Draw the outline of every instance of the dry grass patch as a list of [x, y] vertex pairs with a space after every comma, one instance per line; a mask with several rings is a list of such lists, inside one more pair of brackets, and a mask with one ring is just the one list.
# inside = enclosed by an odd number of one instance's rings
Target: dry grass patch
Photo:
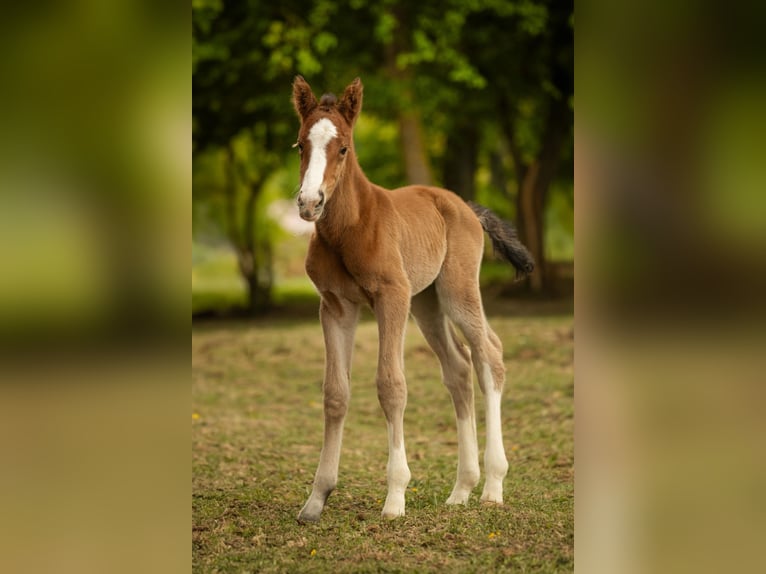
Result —
[[[508, 382], [503, 404], [504, 440], [511, 468], [505, 482], [505, 506], [480, 506], [481, 483], [466, 507], [448, 507], [444, 503], [454, 483], [456, 464], [456, 435], [451, 401], [440, 380], [438, 363], [413, 323], [408, 330], [405, 352], [409, 391], [405, 430], [412, 479], [407, 494], [407, 516], [389, 523], [379, 518], [386, 492], [385, 471], [387, 452], [385, 422], [373, 387], [378, 337], [375, 323], [367, 319], [359, 325], [352, 376], [352, 399], [345, 432], [338, 489], [331, 495], [319, 525], [299, 525], [295, 518], [309, 492], [321, 447], [323, 344], [318, 319], [198, 324], [193, 330], [193, 399], [192, 436], [193, 476], [193, 568], [195, 572], [440, 572], [519, 571], [563, 572], [573, 570], [573, 317], [566, 311], [545, 316], [492, 316], [490, 322], [504, 343]], [[480, 443], [483, 447], [483, 412], [477, 387]]]

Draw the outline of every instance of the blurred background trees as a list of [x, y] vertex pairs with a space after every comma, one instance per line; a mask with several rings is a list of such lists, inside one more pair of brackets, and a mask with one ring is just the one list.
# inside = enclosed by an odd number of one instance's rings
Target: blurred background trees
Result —
[[[216, 0], [193, 0], [193, 229], [193, 272], [216, 268], [215, 259], [222, 253], [231, 253], [246, 290], [246, 307], [251, 314], [268, 308], [289, 286], [293, 275], [302, 276], [300, 247], [282, 248], [296, 242], [284, 201], [290, 201], [298, 186], [298, 161], [292, 146], [299, 126], [290, 102], [292, 78], [301, 73], [318, 93], [340, 90], [358, 75], [365, 84], [364, 112], [355, 132], [360, 161], [370, 180], [390, 188], [417, 182], [447, 187], [467, 199], [476, 199], [517, 224], [522, 239], [538, 261], [538, 269], [522, 287], [533, 294], [555, 293], [558, 265], [573, 258], [573, 7], [572, 2], [483, 0], [453, 0], [415, 3], [402, 0], [283, 0], [279, 2]], [[214, 303], [198, 302], [197, 311]], [[285, 253], [300, 260], [290, 264]], [[499, 280], [511, 282], [510, 272]]]

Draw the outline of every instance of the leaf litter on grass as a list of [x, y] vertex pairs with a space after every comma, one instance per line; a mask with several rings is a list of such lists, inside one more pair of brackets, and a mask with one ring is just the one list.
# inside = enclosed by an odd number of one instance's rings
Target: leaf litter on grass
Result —
[[[193, 413], [201, 414], [192, 424], [193, 492], [193, 571], [198, 572], [270, 572], [485, 571], [528, 570], [559, 573], [573, 569], [573, 453], [572, 338], [560, 334], [572, 332], [573, 317], [566, 313], [541, 317], [496, 315], [489, 320], [506, 346], [507, 383], [503, 401], [504, 439], [510, 467], [505, 483], [505, 506], [480, 505], [481, 482], [466, 506], [450, 507], [444, 504], [454, 482], [457, 463], [454, 418], [449, 395], [441, 383], [438, 363], [413, 324], [409, 326], [405, 346], [409, 395], [404, 427], [412, 479], [407, 492], [407, 516], [390, 522], [379, 518], [386, 492], [385, 473], [387, 454], [385, 423], [374, 386], [377, 334], [375, 322], [364, 319], [358, 327], [351, 386], [351, 402], [345, 430], [338, 486], [317, 525], [298, 525], [295, 517], [310, 491], [322, 441], [321, 384], [324, 349], [319, 321], [258, 321], [193, 328]], [[477, 425], [482, 449], [484, 420], [481, 396], [477, 389]], [[523, 345], [513, 343], [521, 333]]]

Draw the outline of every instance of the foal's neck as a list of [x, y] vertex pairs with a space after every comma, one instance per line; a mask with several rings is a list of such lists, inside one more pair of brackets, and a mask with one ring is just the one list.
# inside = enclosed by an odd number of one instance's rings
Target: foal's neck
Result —
[[326, 207], [325, 213], [316, 224], [317, 232], [332, 245], [341, 246], [347, 230], [357, 227], [365, 219], [373, 194], [373, 185], [367, 178], [360, 167], [353, 151], [351, 151], [344, 172], [339, 181], [338, 185]]

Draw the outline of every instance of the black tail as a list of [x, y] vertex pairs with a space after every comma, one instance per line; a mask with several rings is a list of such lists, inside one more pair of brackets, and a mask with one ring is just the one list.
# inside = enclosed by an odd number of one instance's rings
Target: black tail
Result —
[[516, 278], [520, 279], [531, 273], [534, 269], [534, 260], [526, 248], [520, 241], [514, 227], [509, 223], [503, 220], [490, 210], [471, 201], [466, 202], [478, 217], [483, 229], [487, 232], [491, 239], [495, 253], [504, 260], [512, 264], [516, 270]]

